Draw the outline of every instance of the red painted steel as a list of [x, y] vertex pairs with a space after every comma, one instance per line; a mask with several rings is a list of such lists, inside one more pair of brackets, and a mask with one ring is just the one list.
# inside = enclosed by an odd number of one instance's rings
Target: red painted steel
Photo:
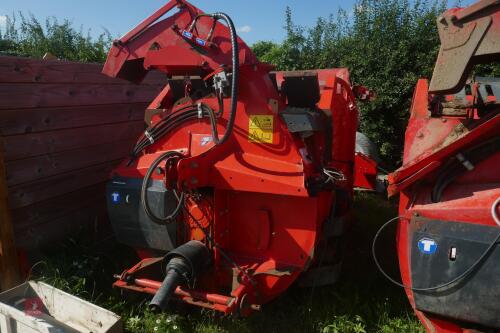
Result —
[[[233, 298], [221, 295], [205, 293], [201, 292], [197, 292], [193, 290], [189, 290], [187, 291], [180, 287], [177, 287], [175, 294], [181, 296], [187, 296], [192, 297], [196, 299], [210, 302], [223, 305], [230, 305], [234, 300]], [[142, 287], [154, 289], [159, 289], [161, 285], [161, 282], [145, 279], [135, 279], [135, 284]]]
[[[462, 318], [446, 318], [423, 312], [416, 309], [414, 294], [410, 287], [420, 283], [412, 281], [412, 270], [410, 264], [411, 251], [416, 247], [409, 237], [412, 220], [415, 216], [443, 221], [453, 221], [480, 225], [497, 226], [491, 214], [492, 205], [500, 196], [500, 174], [497, 169], [500, 164], [500, 152], [496, 151], [475, 164], [472, 171], [462, 173], [443, 191], [442, 196], [438, 202], [431, 201], [431, 193], [436, 180], [436, 175], [448, 161], [466, 150], [499, 136], [500, 132], [500, 118], [498, 104], [492, 106], [486, 111], [478, 112], [479, 108], [485, 106], [478, 104], [475, 88], [461, 103], [469, 103], [464, 107], [459, 105], [448, 115], [435, 113], [435, 101], [438, 96], [430, 93], [427, 80], [422, 79], [417, 83], [410, 112], [410, 117], [405, 137], [403, 166], [389, 176], [389, 195], [400, 194], [399, 212], [401, 217], [397, 233], [397, 243], [401, 276], [409, 300], [420, 320], [428, 332], [443, 333], [454, 333], [471, 332], [468, 328], [471, 324], [464, 323]], [[488, 33], [500, 35], [500, 7], [491, 8], [491, 5], [499, 5], [498, 1], [482, 1], [466, 9], [450, 9], [444, 16], [454, 15], [461, 20], [469, 16], [472, 9], [478, 19], [491, 14], [493, 20]], [[490, 11], [482, 13], [476, 12], [486, 8]], [[446, 101], [452, 100], [452, 96], [444, 96]], [[438, 61], [437, 66], [447, 66]], [[438, 83], [440, 78], [434, 78]], [[457, 57], [463, 56], [458, 52]]]
[[[347, 69], [317, 70], [321, 98], [311, 104], [331, 114], [331, 130], [303, 136], [290, 132], [281, 115], [288, 103], [286, 94], [277, 89], [270, 75], [271, 66], [260, 63], [243, 40], [239, 39], [239, 92], [233, 132], [223, 144], [213, 145], [211, 124], [207, 118], [189, 120], [174, 128], [142, 152], [131, 162], [125, 161], [114, 171], [114, 175], [142, 179], [154, 160], [163, 152], [175, 150], [183, 155], [173, 167], [161, 175], [154, 173], [151, 178], [167, 181], [186, 193], [186, 206], [193, 217], [183, 213], [178, 219], [178, 224], [189, 228], [179, 233], [179, 244], [194, 239], [207, 243], [213, 257], [213, 266], [197, 280], [198, 295], [192, 289], [178, 288], [176, 294], [178, 299], [198, 306], [207, 307], [226, 313], [239, 312], [245, 315], [284, 292], [315, 260], [316, 247], [322, 239], [323, 225], [329, 220], [332, 207], [337, 206], [336, 217], [348, 216], [353, 191], [355, 134], [358, 126], [358, 112]], [[200, 17], [193, 32], [194, 36], [187, 38], [183, 36], [201, 11], [187, 2], [178, 0], [170, 2], [113, 45], [104, 68], [104, 74], [139, 82], [148, 70], [161, 70], [171, 76], [200, 77], [210, 83], [215, 74], [225, 71], [232, 72], [230, 32], [227, 26], [217, 22], [209, 39], [213, 23], [210, 17]], [[152, 126], [183, 106], [203, 104], [215, 110], [219, 109], [218, 99], [213, 95], [175, 100], [172, 88], [168, 85], [149, 107], [158, 113], [152, 117]], [[151, 293], [155, 292], [162, 277], [147, 274], [148, 265], [140, 264], [126, 272], [115, 286]], [[222, 136], [227, 128], [231, 100], [229, 96], [223, 100], [224, 112], [217, 120], [218, 133]], [[342, 181], [325, 177], [325, 170], [332, 170], [344, 176]], [[202, 48], [192, 44], [196, 38], [206, 38], [207, 45]], [[173, 16], [157, 20], [176, 5], [179, 9]], [[276, 80], [279, 87], [287, 73], [277, 72]], [[189, 93], [191, 85], [186, 83], [184, 92]]]
[[367, 190], [376, 191], [377, 189], [377, 180], [378, 172], [377, 163], [362, 153], [356, 152], [355, 156], [354, 181], [353, 187]]

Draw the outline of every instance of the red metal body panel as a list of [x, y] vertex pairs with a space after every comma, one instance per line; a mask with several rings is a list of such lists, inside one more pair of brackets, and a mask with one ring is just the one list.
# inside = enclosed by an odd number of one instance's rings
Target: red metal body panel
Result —
[[471, 122], [467, 119], [463, 119], [452, 117], [429, 117], [429, 97], [427, 80], [420, 80], [417, 86], [412, 104], [410, 120], [405, 136], [405, 145], [403, 163], [403, 167], [397, 170], [389, 176], [389, 185], [388, 189], [389, 195], [395, 194], [439, 168], [446, 159], [462, 150], [488, 139], [497, 134], [500, 123], [500, 117], [485, 118], [481, 121]]
[[377, 176], [378, 174], [377, 163], [368, 157], [361, 153], [357, 152], [355, 156], [355, 160], [354, 177], [353, 175], [354, 182], [353, 186], [356, 188], [361, 189], [376, 191], [377, 189]]
[[[399, 208], [401, 219], [398, 226], [397, 241], [400, 268], [403, 284], [412, 287], [410, 260], [411, 251], [414, 246], [408, 237], [412, 217], [417, 216], [445, 221], [455, 221], [492, 226], [497, 226], [491, 214], [492, 205], [500, 196], [500, 174], [497, 169], [500, 164], [500, 151], [495, 153], [474, 166], [473, 172], [464, 172], [449, 185], [443, 193], [440, 201], [436, 203], [431, 202], [431, 194], [437, 172], [444, 163], [454, 156], [468, 148], [497, 136], [500, 132], [500, 117], [497, 110], [480, 119], [471, 119], [452, 117], [430, 117], [428, 101], [430, 97], [426, 80], [420, 80], [417, 85], [411, 110], [411, 114], [406, 134], [405, 149], [403, 167], [389, 176], [389, 194], [400, 193], [400, 204]], [[443, 333], [448, 332], [468, 332], [456, 319], [444, 319], [416, 310], [416, 314], [429, 332]], [[407, 295], [413, 307], [415, 307], [413, 292], [406, 288]]]
[[[103, 72], [109, 76], [120, 77], [134, 81], [140, 81], [150, 69], [158, 69], [173, 75], [183, 75], [187, 73], [193, 75], [212, 72], [219, 68], [221, 64], [230, 65], [231, 49], [229, 30], [219, 22], [215, 27], [212, 42], [216, 44], [215, 48], [204, 53], [192, 52], [193, 45], [187, 42], [181, 35], [181, 29], [187, 28], [198, 14], [204, 13], [186, 1], [172, 0], [123, 37], [115, 42], [108, 56]], [[239, 55], [241, 64], [257, 64], [257, 60], [249, 48], [242, 40], [238, 39], [240, 47]], [[205, 38], [213, 25], [209, 17], [201, 17], [196, 27], [196, 32], [199, 37]], [[162, 20], [158, 20], [176, 7], [180, 8], [178, 12]]]
[[[178, 225], [189, 225], [189, 233], [180, 233], [178, 242], [183, 243], [193, 239], [205, 241], [213, 257], [213, 267], [197, 280], [196, 291], [178, 287], [175, 293], [178, 299], [196, 305], [230, 313], [237, 311], [247, 314], [282, 293], [315, 261], [316, 247], [322, 239], [323, 226], [330, 217], [333, 205], [340, 206], [337, 215], [348, 215], [349, 202], [352, 198], [355, 137], [358, 124], [358, 112], [347, 69], [316, 70], [320, 87], [320, 99], [316, 107], [331, 113], [331, 143], [315, 133], [312, 138], [317, 145], [308, 145], [308, 140], [290, 132], [281, 115], [287, 104], [286, 96], [276, 89], [270, 75], [271, 66], [259, 63], [248, 47], [239, 39], [239, 93], [233, 133], [224, 144], [214, 145], [211, 139], [212, 132], [208, 118], [190, 120], [173, 129], [147, 148], [131, 162], [125, 160], [113, 173], [124, 177], [141, 179], [156, 158], [164, 152], [175, 150], [183, 155], [167, 178], [174, 174], [176, 187], [187, 193], [186, 205], [198, 222], [183, 214], [178, 219]], [[231, 48], [228, 28], [220, 23], [216, 24], [211, 41], [214, 45], [202, 51], [198, 50], [179, 33], [186, 30], [201, 11], [184, 1], [172, 1], [116, 43], [110, 52], [104, 71], [107, 75], [123, 77], [136, 81], [141, 79], [147, 70], [158, 69], [170, 75], [197, 76], [208, 79], [225, 68], [220, 64], [230, 65]], [[157, 113], [151, 119], [152, 126], [184, 106], [202, 103], [216, 110], [220, 107], [214, 94], [195, 99], [186, 98], [174, 101], [172, 89], [168, 85], [149, 107]], [[154, 294], [159, 287], [160, 276], [151, 276], [146, 269], [152, 260], [147, 259], [128, 271], [114, 284], [119, 287]], [[324, 176], [324, 168], [332, 169], [344, 176], [345, 180], [334, 183], [330, 189], [311, 191], [311, 183]], [[210, 18], [203, 17], [197, 22], [197, 36], [208, 36], [212, 25]], [[217, 120], [217, 130], [221, 134], [226, 132], [229, 114], [225, 111]], [[153, 23], [178, 2], [181, 10], [165, 20]], [[331, 155], [324, 158], [329, 161], [318, 164], [314, 157], [321, 156], [331, 144]], [[255, 121], [267, 121], [266, 131], [254, 132]], [[208, 229], [211, 243], [198, 227], [197, 223]], [[154, 173], [151, 178], [165, 181], [165, 174]], [[224, 110], [230, 109], [229, 97], [223, 100]], [[280, 87], [284, 74], [277, 72], [276, 76]], [[337, 190], [347, 194], [337, 199]], [[234, 263], [228, 263], [227, 255]]]
[[[441, 47], [430, 86], [423, 78], [417, 83], [405, 138], [403, 166], [389, 176], [389, 195], [400, 194], [399, 212], [400, 216], [397, 233], [397, 243], [401, 275], [407, 296], [418, 317], [429, 333], [494, 332], [499, 328], [495, 327], [495, 300], [482, 301], [488, 289], [493, 294], [499, 288], [498, 279], [493, 271], [482, 270], [481, 266], [466, 264], [467, 269], [474, 269], [474, 275], [483, 274], [481, 280], [462, 279], [452, 287], [444, 290], [440, 287], [440, 294], [414, 294], [415, 288], [425, 288], [420, 281], [412, 281], [429, 269], [424, 263], [430, 264], [432, 259], [412, 262], [413, 253], [420, 245], [421, 239], [415, 245], [414, 231], [421, 218], [437, 221], [441, 227], [431, 232], [441, 240], [451, 236], [445, 225], [455, 229], [478, 230], [479, 226], [499, 227], [493, 215], [498, 215], [500, 207], [494, 207], [500, 197], [500, 171], [500, 151], [491, 148], [485, 151], [471, 163], [468, 158], [476, 151], [488, 145], [494, 148], [500, 134], [500, 109], [498, 101], [498, 92], [494, 91], [495, 80], [476, 81], [465, 86], [469, 74], [474, 64], [498, 58], [500, 51], [498, 42], [500, 35], [500, 2], [493, 0], [482, 0], [466, 8], [456, 8], [448, 10], [438, 19]], [[441, 251], [441, 258], [446, 255], [449, 263], [432, 266], [432, 273], [439, 273], [453, 281], [445, 271], [461, 257], [452, 257], [452, 248]], [[450, 165], [459, 165], [458, 173], [450, 174]], [[478, 89], [481, 84], [488, 89], [481, 94]], [[484, 314], [491, 308], [493, 313], [491, 318]], [[452, 243], [463, 242], [456, 235]], [[491, 248], [495, 251], [498, 244], [492, 243]], [[439, 199], [435, 196], [437, 188], [439, 192]], [[434, 272], [441, 267], [444, 272]], [[439, 304], [439, 309], [429, 304]], [[443, 94], [459, 93], [453, 96]], [[460, 251], [455, 243], [455, 251]]]

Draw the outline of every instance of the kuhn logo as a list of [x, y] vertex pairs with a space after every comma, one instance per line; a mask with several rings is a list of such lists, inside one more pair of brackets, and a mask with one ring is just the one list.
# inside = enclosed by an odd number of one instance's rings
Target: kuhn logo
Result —
[[421, 252], [425, 254], [434, 254], [436, 251], [438, 246], [436, 242], [432, 239], [428, 238], [423, 238], [418, 241], [418, 247]]

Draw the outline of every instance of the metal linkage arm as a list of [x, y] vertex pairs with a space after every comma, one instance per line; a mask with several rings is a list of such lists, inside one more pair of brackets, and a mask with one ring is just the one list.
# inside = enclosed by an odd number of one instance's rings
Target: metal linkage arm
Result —
[[[231, 27], [218, 21], [222, 15], [208, 15], [185, 0], [171, 0], [124, 36], [114, 42], [103, 69], [103, 73], [112, 77], [119, 77], [137, 83], [141, 82], [149, 70], [160, 70], [171, 76], [179, 75], [186, 76], [206, 76], [231, 65], [233, 49]], [[240, 65], [259, 63], [250, 48], [240, 39], [236, 38], [238, 46], [238, 56]], [[170, 16], [165, 16], [176, 7], [180, 9]]]
[[449, 10], [439, 17], [437, 23], [441, 42], [441, 46], [428, 92], [436, 94], [451, 94], [459, 92], [463, 87], [468, 76], [473, 66], [479, 63], [486, 63], [500, 59], [500, 0], [482, 0], [466, 8], [457, 8]]

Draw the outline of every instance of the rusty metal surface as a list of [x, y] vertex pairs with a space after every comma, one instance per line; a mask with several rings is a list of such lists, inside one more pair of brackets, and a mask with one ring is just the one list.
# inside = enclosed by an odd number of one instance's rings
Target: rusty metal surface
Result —
[[434, 170], [445, 160], [460, 150], [487, 139], [499, 131], [500, 119], [498, 104], [498, 96], [500, 92], [497, 79], [492, 78], [480, 78], [470, 81], [462, 91], [455, 95], [437, 96], [429, 93], [426, 80], [419, 80], [412, 103], [410, 120], [405, 135], [405, 147], [402, 167], [389, 176], [389, 194], [392, 195], [414, 183], [424, 178]]
[[483, 61], [485, 55], [492, 56], [500, 54], [500, 12], [498, 12], [500, 1], [484, 0], [464, 9], [451, 9], [438, 18], [437, 24], [441, 42], [441, 47], [434, 71], [430, 86], [430, 92], [442, 94], [458, 92], [462, 87], [473, 65]]

